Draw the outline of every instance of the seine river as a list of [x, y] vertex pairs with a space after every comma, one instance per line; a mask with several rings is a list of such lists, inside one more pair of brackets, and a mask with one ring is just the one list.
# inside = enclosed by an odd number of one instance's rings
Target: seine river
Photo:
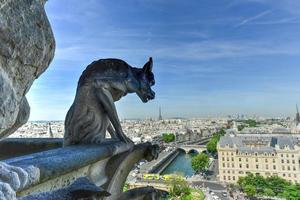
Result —
[[180, 152], [179, 154], [170, 164], [161, 174], [163, 175], [175, 173], [177, 172], [184, 175], [185, 176], [191, 176], [196, 172], [192, 169], [191, 164], [192, 154], [187, 154], [181, 151]]

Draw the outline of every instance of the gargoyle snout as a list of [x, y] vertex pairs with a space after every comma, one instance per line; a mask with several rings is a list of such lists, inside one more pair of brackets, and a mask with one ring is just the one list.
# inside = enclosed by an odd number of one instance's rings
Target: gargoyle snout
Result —
[[148, 94], [148, 99], [151, 100], [155, 98], [155, 92], [151, 90], [150, 94]]

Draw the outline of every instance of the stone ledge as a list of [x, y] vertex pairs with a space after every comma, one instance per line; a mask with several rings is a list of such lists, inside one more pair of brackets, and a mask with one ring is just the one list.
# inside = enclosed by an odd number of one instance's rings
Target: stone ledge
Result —
[[0, 160], [6, 159], [18, 156], [22, 156], [28, 154], [44, 151], [56, 148], [62, 147], [63, 142], [63, 138], [7, 138], [5, 139], [0, 141]]
[[[40, 176], [37, 185], [47, 181], [53, 179], [60, 177], [69, 173], [75, 172], [85, 167], [101, 161], [107, 160], [115, 155], [120, 154], [127, 151], [131, 149], [132, 146], [126, 144], [121, 142], [106, 141], [100, 145], [79, 145], [62, 148], [55, 149], [14, 158], [3, 160], [4, 163], [14, 166], [19, 167], [25, 168], [29, 166], [34, 166], [40, 170]], [[100, 165], [106, 165], [106, 161], [104, 163]], [[50, 188], [46, 188], [45, 191], [46, 191]], [[33, 187], [33, 185], [27, 187]], [[53, 186], [52, 184], [50, 191]]]

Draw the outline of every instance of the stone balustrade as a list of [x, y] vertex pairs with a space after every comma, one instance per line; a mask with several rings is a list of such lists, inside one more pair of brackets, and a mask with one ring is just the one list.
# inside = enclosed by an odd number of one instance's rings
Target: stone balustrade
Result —
[[[136, 163], [143, 159], [150, 160], [157, 158], [158, 154], [158, 146], [149, 143], [145, 143], [133, 146], [124, 143], [108, 140], [100, 145], [81, 145], [71, 146], [49, 150], [13, 158], [2, 160], [2, 164], [9, 166], [13, 166], [22, 170], [30, 169], [34, 172], [35, 176], [32, 181], [22, 180], [18, 182], [27, 182], [21, 187], [11, 187], [16, 190], [16, 197], [22, 197], [39, 193], [53, 191], [68, 187], [76, 180], [81, 177], [86, 177], [93, 182], [92, 183], [111, 194], [110, 196], [104, 198], [108, 200], [112, 200], [120, 198], [127, 176]], [[18, 175], [11, 178], [18, 178]], [[32, 176], [28, 172], [28, 177]], [[13, 182], [17, 182], [19, 181], [11, 180]], [[22, 176], [19, 176], [20, 180]]]

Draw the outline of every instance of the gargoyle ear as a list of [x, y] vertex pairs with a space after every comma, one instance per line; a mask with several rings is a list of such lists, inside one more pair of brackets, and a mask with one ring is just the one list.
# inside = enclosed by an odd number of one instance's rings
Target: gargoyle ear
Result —
[[150, 57], [148, 62], [144, 65], [143, 69], [144, 73], [152, 72], [153, 63], [152, 58], [153, 57]]

